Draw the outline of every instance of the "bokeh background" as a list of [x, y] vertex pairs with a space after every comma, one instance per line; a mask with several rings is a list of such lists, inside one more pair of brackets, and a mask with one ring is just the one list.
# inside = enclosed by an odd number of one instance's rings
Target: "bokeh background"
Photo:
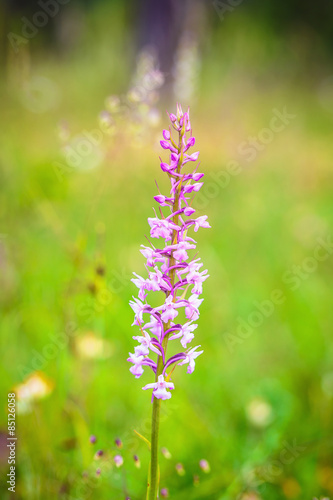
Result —
[[[205, 349], [192, 376], [178, 369], [173, 376], [177, 389], [163, 407], [161, 446], [161, 484], [174, 500], [263, 500], [333, 498], [332, 429], [333, 403], [332, 292], [332, 248], [333, 4], [327, 1], [272, 1], [248, 0], [204, 1], [21, 1], [1, 3], [1, 33], [0, 254], [1, 285], [0, 450], [1, 499], [144, 500], [149, 456], [147, 445], [134, 431], [149, 439], [151, 406], [149, 394], [140, 388], [152, 380], [147, 371], [139, 381], [132, 378], [126, 358], [133, 345], [132, 311], [127, 304], [136, 290], [130, 281], [132, 271], [144, 272], [144, 260], [138, 250], [148, 232], [147, 217], [151, 215], [157, 180], [162, 191], [169, 186], [159, 167], [161, 129], [167, 125], [166, 109], [174, 113], [177, 101], [189, 108], [206, 183], [196, 201], [199, 215], [208, 214], [212, 229], [197, 234], [198, 248], [209, 273], [196, 340]], [[7, 491], [7, 393], [15, 390], [18, 398], [17, 423], [18, 449], [16, 494]], [[125, 458], [122, 468], [111, 465], [117, 452]], [[200, 459], [207, 459], [211, 470], [199, 468]], [[138, 455], [142, 467], [136, 467], [132, 455]], [[91, 434], [98, 436], [95, 446], [88, 441]], [[121, 438], [123, 449], [117, 449], [114, 439]], [[105, 454], [98, 459], [94, 453], [101, 448]]]

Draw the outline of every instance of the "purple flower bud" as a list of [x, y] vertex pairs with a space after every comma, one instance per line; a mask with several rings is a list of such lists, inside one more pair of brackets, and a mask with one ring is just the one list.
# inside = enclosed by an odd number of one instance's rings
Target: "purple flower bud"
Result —
[[98, 450], [95, 455], [96, 457], [97, 458], [101, 458], [99, 457], [103, 456], [104, 453], [103, 450]]
[[184, 210], [184, 215], [189, 216], [191, 216], [194, 212], [195, 214], [195, 210], [191, 207], [186, 207]]
[[97, 437], [95, 435], [91, 435], [89, 439], [90, 441], [90, 443], [95, 444], [97, 440]]
[[115, 439], [115, 444], [117, 447], [117, 448], [121, 449], [123, 445], [121, 440], [118, 438]]
[[183, 112], [180, 104], [178, 102], [177, 104], [177, 120], [180, 121], [180, 120], [183, 116]]
[[186, 132], [190, 132], [191, 130], [191, 124], [189, 120], [187, 122], [186, 129], [185, 127]]
[[186, 151], [190, 148], [194, 146], [195, 142], [195, 138], [193, 137], [191, 137], [187, 142], [187, 143], [185, 147], [185, 151]]
[[162, 170], [162, 171], [167, 172], [171, 172], [175, 169], [177, 165], [173, 163], [169, 164], [163, 162], [162, 161], [160, 165]]
[[177, 471], [178, 475], [183, 476], [185, 475], [185, 470], [183, 464], [179, 463], [177, 463], [175, 467], [176, 471]]
[[133, 456], [134, 462], [136, 467], [139, 468], [141, 467], [141, 463], [139, 457], [136, 455]]
[[154, 197], [155, 201], [156, 201], [161, 204], [164, 203], [165, 203], [166, 197], [162, 195], [157, 195], [155, 196]]
[[171, 459], [172, 456], [168, 449], [166, 447], [162, 447], [161, 450], [161, 452], [166, 459]]
[[177, 121], [177, 118], [175, 114], [171, 113], [170, 112], [169, 117], [170, 119], [172, 123], [173, 123]]
[[168, 498], [169, 496], [169, 492], [167, 488], [162, 488], [160, 492], [162, 498]]
[[199, 461], [199, 465], [202, 470], [206, 473], [209, 473], [210, 471], [210, 466], [207, 460], [206, 459], [202, 459]]
[[101, 473], [101, 469], [99, 468], [97, 468], [96, 473], [96, 474], [98, 477]]
[[173, 149], [172, 145], [169, 142], [165, 140], [161, 140], [160, 143], [163, 149]]
[[122, 466], [124, 461], [123, 462], [123, 457], [120, 455], [116, 455], [114, 458], [114, 462], [117, 468], [121, 467]]
[[200, 180], [204, 175], [203, 173], [195, 173], [192, 175], [192, 179], [196, 182]]
[[171, 136], [170, 131], [166, 130], [163, 130], [163, 133], [162, 133], [165, 140], [168, 140], [166, 141], [170, 140]]

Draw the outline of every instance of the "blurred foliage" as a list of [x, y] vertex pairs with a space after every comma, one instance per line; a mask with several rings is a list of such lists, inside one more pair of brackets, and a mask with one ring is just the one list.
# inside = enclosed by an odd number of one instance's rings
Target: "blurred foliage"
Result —
[[[318, 59], [304, 44], [304, 32], [296, 30], [286, 38], [272, 32], [267, 24], [251, 21], [240, 5], [225, 22], [206, 32], [200, 43], [200, 77], [191, 104], [191, 120], [207, 182], [197, 200], [198, 215], [208, 214], [212, 229], [197, 235], [198, 247], [211, 276], [205, 285], [204, 301], [196, 339], [205, 351], [191, 377], [176, 369], [172, 399], [163, 405], [160, 443], [172, 453], [169, 459], [161, 454], [161, 487], [168, 487], [172, 499], [242, 500], [271, 500], [333, 497], [332, 434], [333, 365], [331, 284], [333, 275], [332, 256], [319, 263], [313, 272], [304, 271], [305, 259], [313, 256], [318, 238], [330, 239], [333, 220], [332, 201], [332, 168], [333, 80], [324, 50]], [[127, 97], [136, 62], [133, 32], [124, 28], [128, 14], [123, 3], [98, 4], [84, 17], [79, 44], [63, 56], [44, 52], [39, 36], [17, 54], [9, 53], [1, 82], [3, 131], [0, 146], [0, 197], [1, 341], [2, 362], [0, 367], [1, 437], [6, 434], [6, 395], [15, 388], [19, 397], [18, 421], [17, 499], [107, 499], [144, 499], [149, 456], [146, 444], [134, 433], [134, 429], [149, 440], [151, 397], [140, 388], [152, 378], [147, 370], [140, 381], [132, 378], [126, 358], [133, 345], [132, 312], [127, 303], [136, 290], [130, 281], [132, 270], [145, 272], [139, 247], [148, 231], [147, 217], [151, 215], [156, 178], [162, 191], [168, 185], [158, 166], [160, 129], [166, 122], [164, 115], [159, 125], [147, 121], [148, 107]], [[121, 95], [123, 118], [115, 134], [102, 133], [102, 140], [78, 167], [65, 164], [62, 137], [81, 138], [84, 131], [100, 130], [98, 117], [109, 94]], [[286, 299], [245, 338], [239, 338], [231, 349], [227, 334], [236, 336], [240, 318], [245, 321], [278, 288]], [[263, 137], [276, 109], [296, 116], [266, 144], [262, 144], [251, 162], [238, 147], [252, 137]], [[295, 290], [283, 278], [295, 265], [303, 267], [303, 276]], [[6, 483], [7, 452], [1, 449], [0, 461], [2, 498], [9, 499]], [[156, 105], [159, 110], [174, 110], [177, 96], [168, 91]], [[236, 161], [241, 171], [238, 175], [226, 174], [230, 160]], [[113, 456], [121, 453], [125, 464], [117, 469], [113, 464]], [[209, 460], [209, 474], [199, 468], [200, 459]], [[176, 474], [176, 463], [184, 464], [185, 475]], [[113, 442], [118, 436], [124, 444], [120, 451]], [[142, 468], [136, 468], [133, 455], [139, 455]], [[297, 443], [301, 450], [293, 453], [284, 454]], [[98, 436], [95, 446], [88, 441], [91, 434]], [[140, 123], [145, 123], [146, 133], [142, 138]], [[94, 455], [99, 448], [105, 452], [101, 458]]]

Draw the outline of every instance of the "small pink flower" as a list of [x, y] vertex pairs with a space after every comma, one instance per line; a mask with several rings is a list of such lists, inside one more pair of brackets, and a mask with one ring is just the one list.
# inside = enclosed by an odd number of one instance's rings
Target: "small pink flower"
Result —
[[211, 227], [208, 222], [207, 219], [209, 217], [205, 216], [202, 216], [195, 219], [194, 231], [197, 232], [199, 228], [200, 227], [205, 228], [209, 228]]
[[129, 358], [126, 360], [134, 364], [129, 370], [136, 378], [138, 378], [142, 375], [144, 371], [142, 365], [143, 359], [144, 361], [144, 356], [142, 355], [133, 354], [129, 353]]
[[166, 323], [170, 320], [173, 320], [178, 314], [177, 307], [180, 307], [180, 304], [174, 303], [172, 295], [169, 295], [166, 299], [163, 305], [156, 308], [155, 309], [156, 311], [160, 309], [162, 310], [161, 318], [164, 323]]
[[117, 468], [121, 467], [122, 466], [124, 461], [122, 456], [120, 455], [116, 455], [114, 458], [114, 462]]
[[199, 462], [199, 467], [204, 471], [202, 472], [209, 473], [210, 471], [210, 466], [207, 460], [205, 459], [201, 459]]
[[197, 295], [191, 295], [187, 301], [187, 303], [185, 309], [185, 314], [187, 318], [192, 320], [195, 321], [199, 318], [199, 307], [203, 301], [205, 299], [198, 299]]
[[158, 399], [163, 399], [163, 400], [172, 398], [171, 397], [171, 393], [166, 390], [169, 389], [174, 389], [174, 384], [169, 382], [165, 382], [164, 377], [163, 375], [160, 375], [157, 382], [148, 384], [142, 388], [144, 389], [142, 390], [153, 389], [153, 396], [157, 398]]
[[184, 348], [186, 348], [187, 344], [191, 342], [193, 340], [194, 336], [194, 335], [193, 331], [197, 328], [198, 324], [192, 324], [192, 322], [188, 322], [180, 328], [179, 332], [170, 336], [170, 339], [174, 339], [182, 337], [181, 339], [181, 343]]
[[130, 305], [132, 308], [135, 314], [135, 320], [133, 324], [139, 324], [138, 321], [141, 323], [142, 321], [143, 323], [143, 313], [144, 311], [147, 307], [147, 305], [142, 303], [140, 300], [133, 297], [134, 301], [130, 301]]
[[179, 366], [183, 365], [188, 363], [189, 365], [187, 371], [187, 373], [192, 374], [195, 368], [195, 360], [198, 356], [204, 352], [205, 351], [202, 351], [196, 352], [196, 349], [201, 346], [197, 346], [193, 348], [186, 354], [186, 358], [179, 363]]
[[137, 340], [140, 344], [139, 346], [135, 347], [135, 355], [141, 357], [139, 356], [144, 356], [149, 354], [150, 350], [151, 350], [159, 355], [161, 355], [161, 351], [154, 345], [150, 336], [146, 331], [143, 336], [134, 336], [133, 339]]

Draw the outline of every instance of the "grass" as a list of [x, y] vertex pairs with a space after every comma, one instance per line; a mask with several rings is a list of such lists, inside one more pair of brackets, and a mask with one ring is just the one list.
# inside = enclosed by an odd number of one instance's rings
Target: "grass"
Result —
[[[211, 55], [204, 53], [204, 74], [192, 112], [192, 124], [207, 182], [199, 214], [208, 214], [212, 229], [197, 235], [198, 247], [211, 276], [206, 283], [197, 340], [205, 351], [191, 377], [176, 369], [172, 401], [164, 403], [160, 442], [173, 454], [169, 460], [161, 456], [161, 487], [168, 487], [172, 499], [300, 499], [333, 495], [332, 440], [332, 399], [333, 395], [331, 278], [333, 254], [304, 276], [294, 291], [283, 277], [295, 265], [304, 266], [304, 259], [312, 256], [318, 239], [330, 237], [332, 223], [331, 110], [320, 106], [315, 84], [290, 80], [283, 70], [288, 61], [278, 52], [282, 71], [275, 80], [269, 79], [272, 69], [263, 50], [260, 54], [260, 71], [255, 62], [257, 39], [246, 41], [239, 33], [233, 39], [231, 27], [230, 41], [237, 40], [238, 52], [223, 59], [219, 31]], [[133, 345], [132, 313], [127, 303], [136, 290], [129, 280], [132, 271], [144, 271], [139, 247], [144, 241], [157, 179], [162, 190], [167, 184], [158, 166], [157, 128], [141, 149], [132, 148], [128, 137], [118, 141], [105, 137], [101, 146], [106, 158], [95, 170], [67, 173], [59, 180], [54, 169], [54, 161], [62, 161], [54, 131], [59, 120], [67, 119], [74, 134], [98, 127], [97, 117], [106, 95], [126, 88], [129, 69], [126, 58], [106, 64], [103, 39], [90, 46], [88, 58], [78, 51], [71, 62], [40, 58], [31, 72], [53, 80], [61, 97], [57, 106], [39, 115], [23, 106], [19, 87], [2, 84], [4, 133], [1, 142], [1, 192], [0, 196], [2, 289], [0, 295], [2, 310], [1, 333], [1, 432], [6, 433], [6, 394], [36, 368], [33, 361], [56, 336], [73, 326], [75, 335], [40, 368], [50, 385], [50, 395], [33, 402], [29, 412], [18, 414], [17, 499], [125, 499], [125, 489], [132, 500], [144, 499], [148, 459], [148, 446], [133, 433], [133, 429], [149, 438], [151, 405], [149, 395], [140, 388], [151, 379], [146, 372], [141, 380], [133, 380], [125, 360]], [[285, 107], [297, 117], [257, 154], [255, 161], [247, 163], [237, 146], [269, 125], [274, 109]], [[225, 334], [237, 335], [239, 317], [246, 322], [259, 303], [269, 298], [273, 289], [281, 289], [285, 300], [247, 336], [230, 349]], [[88, 331], [107, 342], [111, 355], [103, 359], [88, 359], [79, 354], [78, 342]], [[233, 159], [242, 167], [225, 187], [217, 187], [214, 178]], [[116, 454], [114, 438], [123, 439], [124, 468], [108, 470], [108, 458]], [[294, 459], [285, 461], [283, 451], [295, 442], [303, 448]], [[1, 456], [3, 498], [9, 498], [5, 483], [6, 451]], [[246, 45], [254, 60], [247, 69], [241, 48]], [[212, 471], [207, 475], [198, 468], [201, 457], [208, 460]], [[180, 477], [175, 470], [176, 463], [183, 463], [186, 474]], [[93, 456], [98, 448], [104, 449], [105, 457], [98, 461]], [[141, 469], [135, 468], [132, 454], [140, 456]], [[89, 444], [89, 434], [97, 434], [98, 445]], [[104, 276], [96, 274], [96, 266], [106, 266]], [[103, 470], [99, 478], [94, 477], [97, 466]], [[200, 476], [194, 487], [193, 475]]]

